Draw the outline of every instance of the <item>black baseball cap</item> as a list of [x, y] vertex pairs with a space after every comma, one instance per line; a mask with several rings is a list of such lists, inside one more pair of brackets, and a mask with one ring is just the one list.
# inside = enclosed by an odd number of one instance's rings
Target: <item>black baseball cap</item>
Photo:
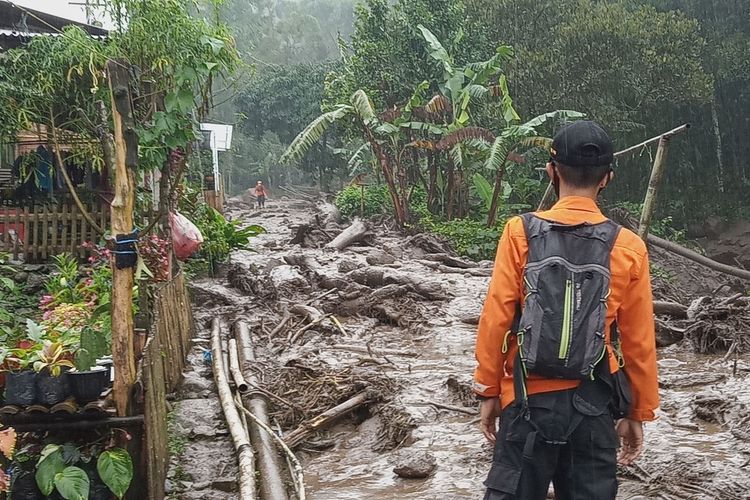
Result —
[[552, 161], [556, 161], [566, 166], [575, 167], [604, 166], [612, 164], [614, 157], [614, 146], [612, 140], [603, 128], [595, 122], [585, 120], [574, 122], [563, 126], [554, 137], [552, 147], [550, 151]]

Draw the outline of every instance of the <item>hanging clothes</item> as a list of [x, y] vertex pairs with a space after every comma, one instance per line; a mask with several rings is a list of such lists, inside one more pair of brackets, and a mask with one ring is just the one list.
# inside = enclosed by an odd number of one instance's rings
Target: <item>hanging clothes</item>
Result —
[[44, 146], [39, 146], [36, 150], [37, 157], [35, 170], [36, 184], [40, 192], [51, 193], [52, 191], [52, 174], [51, 169], [53, 164], [52, 155]]

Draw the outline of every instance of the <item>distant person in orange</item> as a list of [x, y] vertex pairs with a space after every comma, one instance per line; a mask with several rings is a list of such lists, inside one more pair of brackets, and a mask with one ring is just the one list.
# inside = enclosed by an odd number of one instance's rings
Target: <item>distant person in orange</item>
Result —
[[265, 203], [268, 193], [267, 189], [259, 179], [254, 190], [258, 205], [258, 208], [261, 209], [265, 207]]
[[[597, 195], [612, 180], [613, 144], [606, 132], [596, 122], [582, 121], [566, 125], [555, 136], [546, 169], [560, 200], [549, 210], [526, 214], [509, 220], [500, 240], [491, 281], [478, 328], [474, 390], [480, 399], [481, 433], [496, 446], [483, 500], [545, 500], [552, 481], [557, 500], [615, 500], [617, 493], [617, 464], [630, 464], [640, 455], [643, 445], [643, 422], [653, 420], [659, 403], [653, 309], [647, 248], [639, 237], [604, 217], [596, 203]], [[500, 431], [495, 425], [500, 416]]]

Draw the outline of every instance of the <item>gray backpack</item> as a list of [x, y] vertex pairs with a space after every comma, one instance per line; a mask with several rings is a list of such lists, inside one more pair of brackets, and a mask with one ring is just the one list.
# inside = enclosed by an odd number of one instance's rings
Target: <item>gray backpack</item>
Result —
[[535, 373], [549, 378], [572, 379], [593, 379], [596, 366], [606, 357], [605, 330], [607, 303], [610, 290], [610, 254], [621, 227], [610, 220], [596, 224], [566, 225], [541, 219], [533, 214], [523, 214], [522, 218], [528, 244], [528, 257], [523, 279], [526, 292], [523, 311], [518, 319], [517, 341], [519, 346], [520, 374], [525, 381], [526, 373]]

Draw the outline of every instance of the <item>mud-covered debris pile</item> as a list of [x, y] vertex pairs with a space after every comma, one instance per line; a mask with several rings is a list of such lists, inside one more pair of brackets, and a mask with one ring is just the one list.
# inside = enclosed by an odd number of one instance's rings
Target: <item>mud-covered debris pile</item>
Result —
[[385, 400], [399, 388], [397, 382], [365, 366], [349, 366], [341, 368], [334, 368], [310, 354], [304, 358], [291, 358], [282, 365], [266, 366], [267, 377], [265, 384], [269, 391], [288, 401], [287, 405], [276, 401], [274, 415], [284, 428], [294, 428], [304, 420], [314, 417], [342, 403], [365, 390], [369, 391], [371, 395], [369, 399], [371, 403]]

